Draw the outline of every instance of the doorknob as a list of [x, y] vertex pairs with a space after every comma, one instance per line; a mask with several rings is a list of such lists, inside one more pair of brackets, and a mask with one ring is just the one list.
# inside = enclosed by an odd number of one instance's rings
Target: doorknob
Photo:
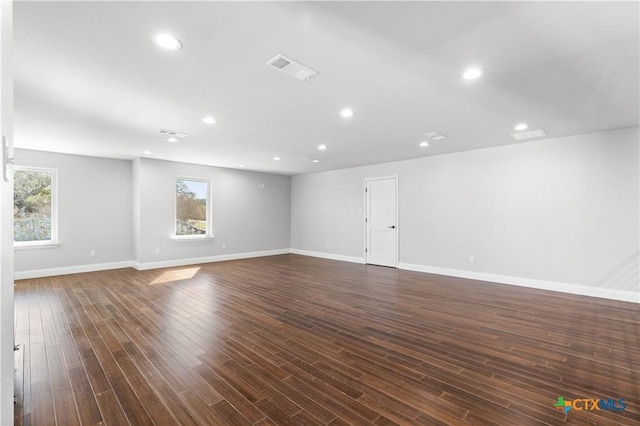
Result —
[[7, 184], [10, 181], [9, 176], [9, 165], [14, 163], [14, 158], [8, 156], [10, 155], [9, 151], [10, 147], [9, 146], [9, 142], [3, 134], [2, 139], [2, 177]]
[[395, 225], [390, 225], [392, 226], [388, 226], [388, 228], [393, 229], [395, 229]]

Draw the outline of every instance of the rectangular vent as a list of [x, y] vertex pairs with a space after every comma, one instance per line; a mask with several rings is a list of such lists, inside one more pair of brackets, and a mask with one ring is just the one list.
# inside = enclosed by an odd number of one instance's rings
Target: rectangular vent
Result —
[[318, 74], [317, 72], [280, 54], [266, 63], [267, 66], [270, 66], [286, 74], [299, 80], [305, 81], [314, 76]]
[[520, 132], [518, 133], [512, 133], [511, 136], [516, 140], [522, 140], [536, 138], [543, 137], [547, 136], [547, 132], [543, 129], [539, 129], [537, 130]]
[[277, 59], [272, 62], [271, 63], [272, 66], [281, 70], [288, 65], [292, 64], [291, 63], [291, 62], [287, 60], [280, 56], [281, 57], [277, 57]]
[[164, 134], [170, 136], [183, 138], [189, 136], [189, 134], [181, 132], [174, 131], [165, 129], [160, 129], [158, 132], [162, 134]]
[[446, 138], [446, 136], [438, 132], [431, 132], [429, 133], [425, 133], [423, 136], [428, 139], [433, 141], [442, 140]]

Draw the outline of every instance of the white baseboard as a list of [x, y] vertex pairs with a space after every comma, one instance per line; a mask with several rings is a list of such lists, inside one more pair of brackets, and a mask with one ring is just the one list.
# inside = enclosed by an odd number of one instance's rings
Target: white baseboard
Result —
[[14, 273], [14, 279], [17, 280], [46, 277], [82, 273], [108, 270], [132, 267], [134, 263], [131, 261], [122, 261], [118, 262], [106, 263], [72, 266], [24, 271], [18, 271]]
[[628, 302], [640, 303], [640, 293], [616, 290], [579, 285], [547, 281], [500, 275], [471, 271], [436, 267], [414, 264], [400, 263], [398, 268], [413, 271], [422, 272], [491, 282], [551, 291], [616, 300]]
[[239, 253], [224, 255], [211, 256], [205, 257], [181, 259], [142, 263], [138, 262], [133, 262], [132, 266], [138, 270], [145, 270], [162, 268], [183, 266], [224, 261], [278, 255], [291, 253], [289, 249], [280, 249], [276, 250]]
[[307, 256], [316, 257], [333, 260], [343, 261], [355, 263], [364, 264], [366, 260], [362, 257], [350, 256], [334, 254], [322, 252], [311, 251], [296, 249], [290, 249], [290, 254], [295, 254]]
[[131, 261], [127, 261], [108, 263], [84, 265], [14, 272], [14, 280], [28, 279], [62, 275], [100, 271], [132, 267], [138, 270], [145, 270], [169, 267], [173, 267], [222, 261], [261, 257], [291, 253], [289, 249], [280, 249], [267, 251], [241, 253], [225, 255], [196, 258], [172, 260], [142, 263]]

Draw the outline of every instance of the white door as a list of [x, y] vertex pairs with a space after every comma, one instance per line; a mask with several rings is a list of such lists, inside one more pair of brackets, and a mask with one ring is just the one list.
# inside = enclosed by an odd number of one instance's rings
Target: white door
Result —
[[0, 424], [13, 424], [14, 410], [14, 392], [12, 376], [14, 377], [14, 327], [13, 236], [13, 189], [12, 168], [8, 157], [12, 157], [13, 125], [13, 72], [11, 64], [12, 36], [12, 2], [0, 1], [0, 145], [0, 166], [2, 170], [0, 178]]
[[366, 180], [366, 215], [365, 219], [366, 231], [366, 244], [365, 251], [366, 263], [385, 266], [397, 267], [397, 230], [397, 177], [390, 177]]

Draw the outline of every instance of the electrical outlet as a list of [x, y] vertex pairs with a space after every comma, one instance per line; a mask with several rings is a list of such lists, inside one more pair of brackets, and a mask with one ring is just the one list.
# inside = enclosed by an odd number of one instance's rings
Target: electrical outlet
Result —
[[225, 242], [222, 243], [222, 247], [224, 250], [227, 246]]
[[155, 253], [156, 255], [160, 254], [160, 249], [158, 248], [155, 249]]
[[469, 258], [469, 262], [471, 263], [475, 263], [475, 257], [474, 255], [470, 255]]
[[326, 248], [332, 248], [332, 243], [330, 242], [326, 242], [325, 244]]
[[265, 188], [265, 184], [264, 183], [260, 183], [259, 185], [258, 183], [258, 188], [263, 189]]
[[96, 251], [94, 250], [90, 250], [90, 257], [95, 257], [96, 255]]

